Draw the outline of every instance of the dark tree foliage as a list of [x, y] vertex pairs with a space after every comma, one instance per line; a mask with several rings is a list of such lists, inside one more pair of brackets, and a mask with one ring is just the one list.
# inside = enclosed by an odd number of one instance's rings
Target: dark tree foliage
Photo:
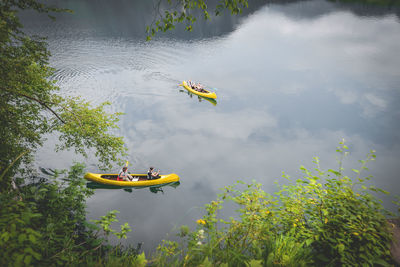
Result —
[[65, 11], [54, 7], [47, 6], [35, 0], [6, 0], [0, 2], [0, 141], [0, 190], [7, 190], [10, 186], [10, 178], [18, 169], [17, 167], [22, 160], [15, 161], [20, 158], [28, 163], [35, 149], [42, 145], [44, 134], [54, 133], [58, 134], [60, 141], [56, 149], [73, 149], [77, 152], [86, 156], [85, 148], [94, 148], [101, 163], [105, 166], [109, 166], [112, 161], [118, 160], [118, 156], [124, 153], [122, 138], [109, 134], [109, 130], [115, 128], [119, 113], [113, 114], [107, 114], [104, 109], [108, 102], [93, 108], [89, 103], [78, 98], [68, 97], [63, 97], [57, 94], [59, 90], [49, 78], [53, 71], [47, 63], [50, 55], [44, 38], [37, 36], [29, 36], [24, 33], [17, 15], [19, 11], [32, 9], [38, 12], [47, 13], [52, 18], [51, 13]]
[[99, 235], [105, 229], [104, 224], [108, 226], [107, 231], [114, 234], [119, 238], [126, 238], [126, 233], [131, 230], [126, 224], [121, 227], [121, 232], [116, 232], [109, 227], [110, 222], [116, 221], [115, 211], [105, 216], [97, 223], [101, 228], [86, 221], [85, 199], [93, 194], [93, 190], [87, 188], [85, 182], [82, 178], [84, 165], [76, 164], [68, 171], [56, 172], [46, 179], [42, 178], [37, 182], [21, 187], [20, 193], [12, 192], [0, 194], [0, 247], [1, 253], [0, 266], [131, 266], [143, 266], [144, 256], [138, 256], [138, 249], [119, 245], [113, 246], [109, 245], [105, 239]]
[[[49, 6], [35, 0], [1, 0], [0, 5], [0, 251], [0, 266], [38, 265], [42, 266], [69, 265], [93, 265], [100, 266], [105, 263], [104, 258], [112, 259], [113, 256], [118, 256], [117, 261], [127, 264], [136, 258], [136, 251], [124, 250], [119, 246], [113, 248], [97, 235], [96, 227], [86, 222], [85, 199], [92, 193], [86, 187], [83, 177], [83, 165], [75, 165], [63, 178], [45, 179], [33, 183], [30, 179], [32, 174], [27, 167], [33, 158], [34, 151], [43, 144], [44, 135], [56, 134], [60, 141], [55, 149], [72, 149], [86, 157], [86, 148], [93, 148], [103, 166], [108, 166], [124, 153], [122, 138], [111, 135], [109, 131], [115, 127], [120, 113], [108, 114], [104, 109], [108, 102], [92, 108], [88, 102], [77, 98], [61, 96], [58, 88], [50, 78], [53, 72], [48, 63], [50, 55], [44, 38], [37, 36], [29, 36], [23, 32], [23, 27], [17, 15], [21, 10], [31, 10], [48, 14], [51, 19], [53, 13], [67, 11]], [[130, 226], [125, 226], [118, 235], [125, 238]]]

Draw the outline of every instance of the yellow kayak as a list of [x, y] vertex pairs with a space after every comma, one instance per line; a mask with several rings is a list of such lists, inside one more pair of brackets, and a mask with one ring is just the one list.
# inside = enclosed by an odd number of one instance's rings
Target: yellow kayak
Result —
[[215, 99], [217, 98], [217, 94], [216, 96], [215, 92], [211, 92], [207, 90], [204, 90], [208, 92], [200, 92], [195, 90], [189, 86], [186, 82], [187, 81], [183, 81], [182, 84], [183, 87], [190, 92], [197, 95], [207, 98]]
[[147, 174], [130, 174], [133, 178], [137, 178], [139, 181], [117, 181], [118, 174], [106, 174], [86, 173], [84, 177], [86, 179], [94, 182], [103, 184], [107, 185], [111, 185], [127, 187], [137, 187], [157, 185], [179, 181], [179, 176], [175, 173], [164, 175], [160, 175], [160, 178], [154, 179], [150, 179], [152, 180], [147, 179]]

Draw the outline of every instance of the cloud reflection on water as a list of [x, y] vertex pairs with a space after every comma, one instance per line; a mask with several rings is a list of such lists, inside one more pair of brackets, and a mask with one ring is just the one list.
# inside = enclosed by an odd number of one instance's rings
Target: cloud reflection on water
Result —
[[[163, 169], [180, 172], [183, 186], [179, 188], [178, 199], [188, 200], [187, 205], [180, 202], [179, 209], [183, 212], [218, 192], [217, 188], [230, 184], [239, 179], [249, 182], [253, 179], [263, 183], [266, 190], [271, 192], [274, 188], [273, 182], [279, 179], [282, 170], [299, 178], [298, 168], [301, 164], [311, 166], [311, 157], [320, 156], [324, 168], [336, 168], [334, 148], [342, 137], [348, 140], [351, 147], [351, 157], [344, 166], [353, 169], [359, 159], [363, 159], [370, 149], [378, 150], [378, 161], [371, 164], [371, 173], [377, 178], [376, 184], [395, 193], [400, 191], [397, 180], [399, 151], [398, 138], [398, 126], [399, 110], [392, 98], [399, 99], [396, 85], [400, 81], [397, 70], [400, 63], [400, 56], [396, 53], [400, 43], [399, 25], [395, 17], [386, 17], [380, 20], [359, 18], [347, 12], [337, 12], [312, 20], [299, 22], [271, 9], [265, 8], [249, 18], [231, 36], [194, 45], [189, 60], [185, 59], [167, 69], [172, 77], [193, 77], [218, 87], [219, 104], [215, 107], [201, 105], [189, 98], [177, 97], [172, 93], [149, 110], [148, 103], [141, 103], [151, 113], [145, 121], [137, 120], [125, 130], [136, 129], [127, 137], [134, 153]], [[387, 36], [397, 39], [390, 42], [382, 41]], [[165, 82], [165, 87], [173, 87], [172, 82]], [[190, 215], [185, 221], [195, 220], [195, 216]], [[387, 60], [387, 65], [378, 64], [383, 59]], [[130, 113], [135, 114], [134, 108]]]
[[[96, 218], [110, 210], [120, 209], [120, 222], [128, 221], [134, 229], [129, 240], [134, 243], [146, 240], [145, 248], [150, 249], [176, 224], [192, 224], [202, 213], [192, 206], [201, 206], [215, 198], [219, 188], [241, 179], [249, 182], [253, 179], [262, 183], [267, 191], [272, 192], [282, 170], [297, 178], [299, 174], [298, 167], [302, 164], [311, 167], [311, 157], [320, 156], [322, 167], [335, 168], [335, 148], [341, 137], [347, 139], [351, 148], [351, 157], [344, 167], [354, 168], [358, 160], [364, 158], [369, 149], [377, 150], [378, 160], [371, 165], [371, 174], [377, 177], [376, 184], [395, 193], [400, 192], [400, 185], [396, 178], [399, 171], [399, 123], [400, 115], [399, 104], [400, 26], [396, 16], [387, 16], [379, 19], [358, 17], [346, 11], [333, 11], [327, 14], [300, 20], [286, 12], [285, 7], [269, 6], [244, 19], [235, 31], [222, 37], [206, 39], [196, 42], [187, 42], [180, 40], [157, 40], [148, 45], [128, 38], [124, 39], [88, 37], [70, 42], [72, 49], [57, 50], [67, 42], [62, 39], [49, 44], [56, 56], [53, 60], [62, 77], [59, 84], [64, 92], [82, 95], [96, 103], [111, 99], [113, 103], [112, 110], [125, 112], [120, 133], [124, 136], [130, 151], [130, 160], [135, 171], [143, 171], [152, 164], [166, 173], [175, 172], [182, 178], [180, 187], [165, 189], [165, 194], [152, 194], [145, 190], [138, 190], [131, 193], [111, 190], [98, 190], [88, 202], [91, 217]], [[184, 79], [197, 80], [218, 88], [218, 106], [202, 103], [179, 92], [178, 84]], [[54, 156], [49, 148], [39, 155], [40, 165], [56, 164], [48, 158]], [[93, 167], [94, 160], [90, 159], [88, 164]]]

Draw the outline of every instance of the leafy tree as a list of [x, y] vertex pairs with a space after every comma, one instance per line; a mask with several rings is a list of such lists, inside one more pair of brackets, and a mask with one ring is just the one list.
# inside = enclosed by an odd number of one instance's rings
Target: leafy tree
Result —
[[[0, 2], [0, 135], [1, 142], [0, 149], [0, 190], [7, 190], [10, 186], [10, 177], [16, 172], [20, 162], [28, 163], [32, 158], [33, 153], [43, 142], [45, 134], [58, 134], [60, 142], [57, 146], [57, 150], [73, 148], [76, 152], [86, 156], [86, 148], [93, 148], [103, 167], [110, 166], [111, 162], [116, 160], [125, 153], [122, 138], [110, 134], [110, 130], [117, 128], [118, 117], [122, 113], [108, 114], [104, 108], [111, 103], [104, 103], [95, 108], [91, 107], [89, 102], [76, 97], [61, 96], [58, 89], [50, 78], [54, 70], [48, 66], [49, 53], [47, 49], [45, 39], [37, 36], [28, 36], [22, 30], [22, 26], [17, 15], [19, 11], [31, 9], [41, 13], [47, 13], [53, 19], [52, 12], [66, 11], [57, 8], [45, 5], [35, 0], [7, 0]], [[19, 158], [23, 159], [16, 162]], [[8, 168], [13, 164], [12, 168]]]

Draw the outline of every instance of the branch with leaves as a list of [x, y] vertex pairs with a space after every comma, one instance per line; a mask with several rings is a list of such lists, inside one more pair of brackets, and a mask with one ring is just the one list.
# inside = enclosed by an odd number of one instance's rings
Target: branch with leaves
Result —
[[[201, 15], [205, 20], [211, 20], [211, 16], [212, 12], [216, 16], [220, 15], [225, 10], [229, 10], [233, 16], [242, 13], [243, 8], [248, 8], [248, 0], [219, 0], [214, 7], [209, 7], [205, 0], [166, 0], [168, 1], [159, 0], [154, 7], [154, 20], [146, 29], [148, 42], [158, 32], [165, 32], [174, 29], [177, 24], [181, 23], [186, 25], [186, 31], [192, 31], [193, 25]], [[196, 16], [196, 11], [200, 11], [200, 15]], [[167, 6], [165, 8], [162, 4], [166, 2]]]

